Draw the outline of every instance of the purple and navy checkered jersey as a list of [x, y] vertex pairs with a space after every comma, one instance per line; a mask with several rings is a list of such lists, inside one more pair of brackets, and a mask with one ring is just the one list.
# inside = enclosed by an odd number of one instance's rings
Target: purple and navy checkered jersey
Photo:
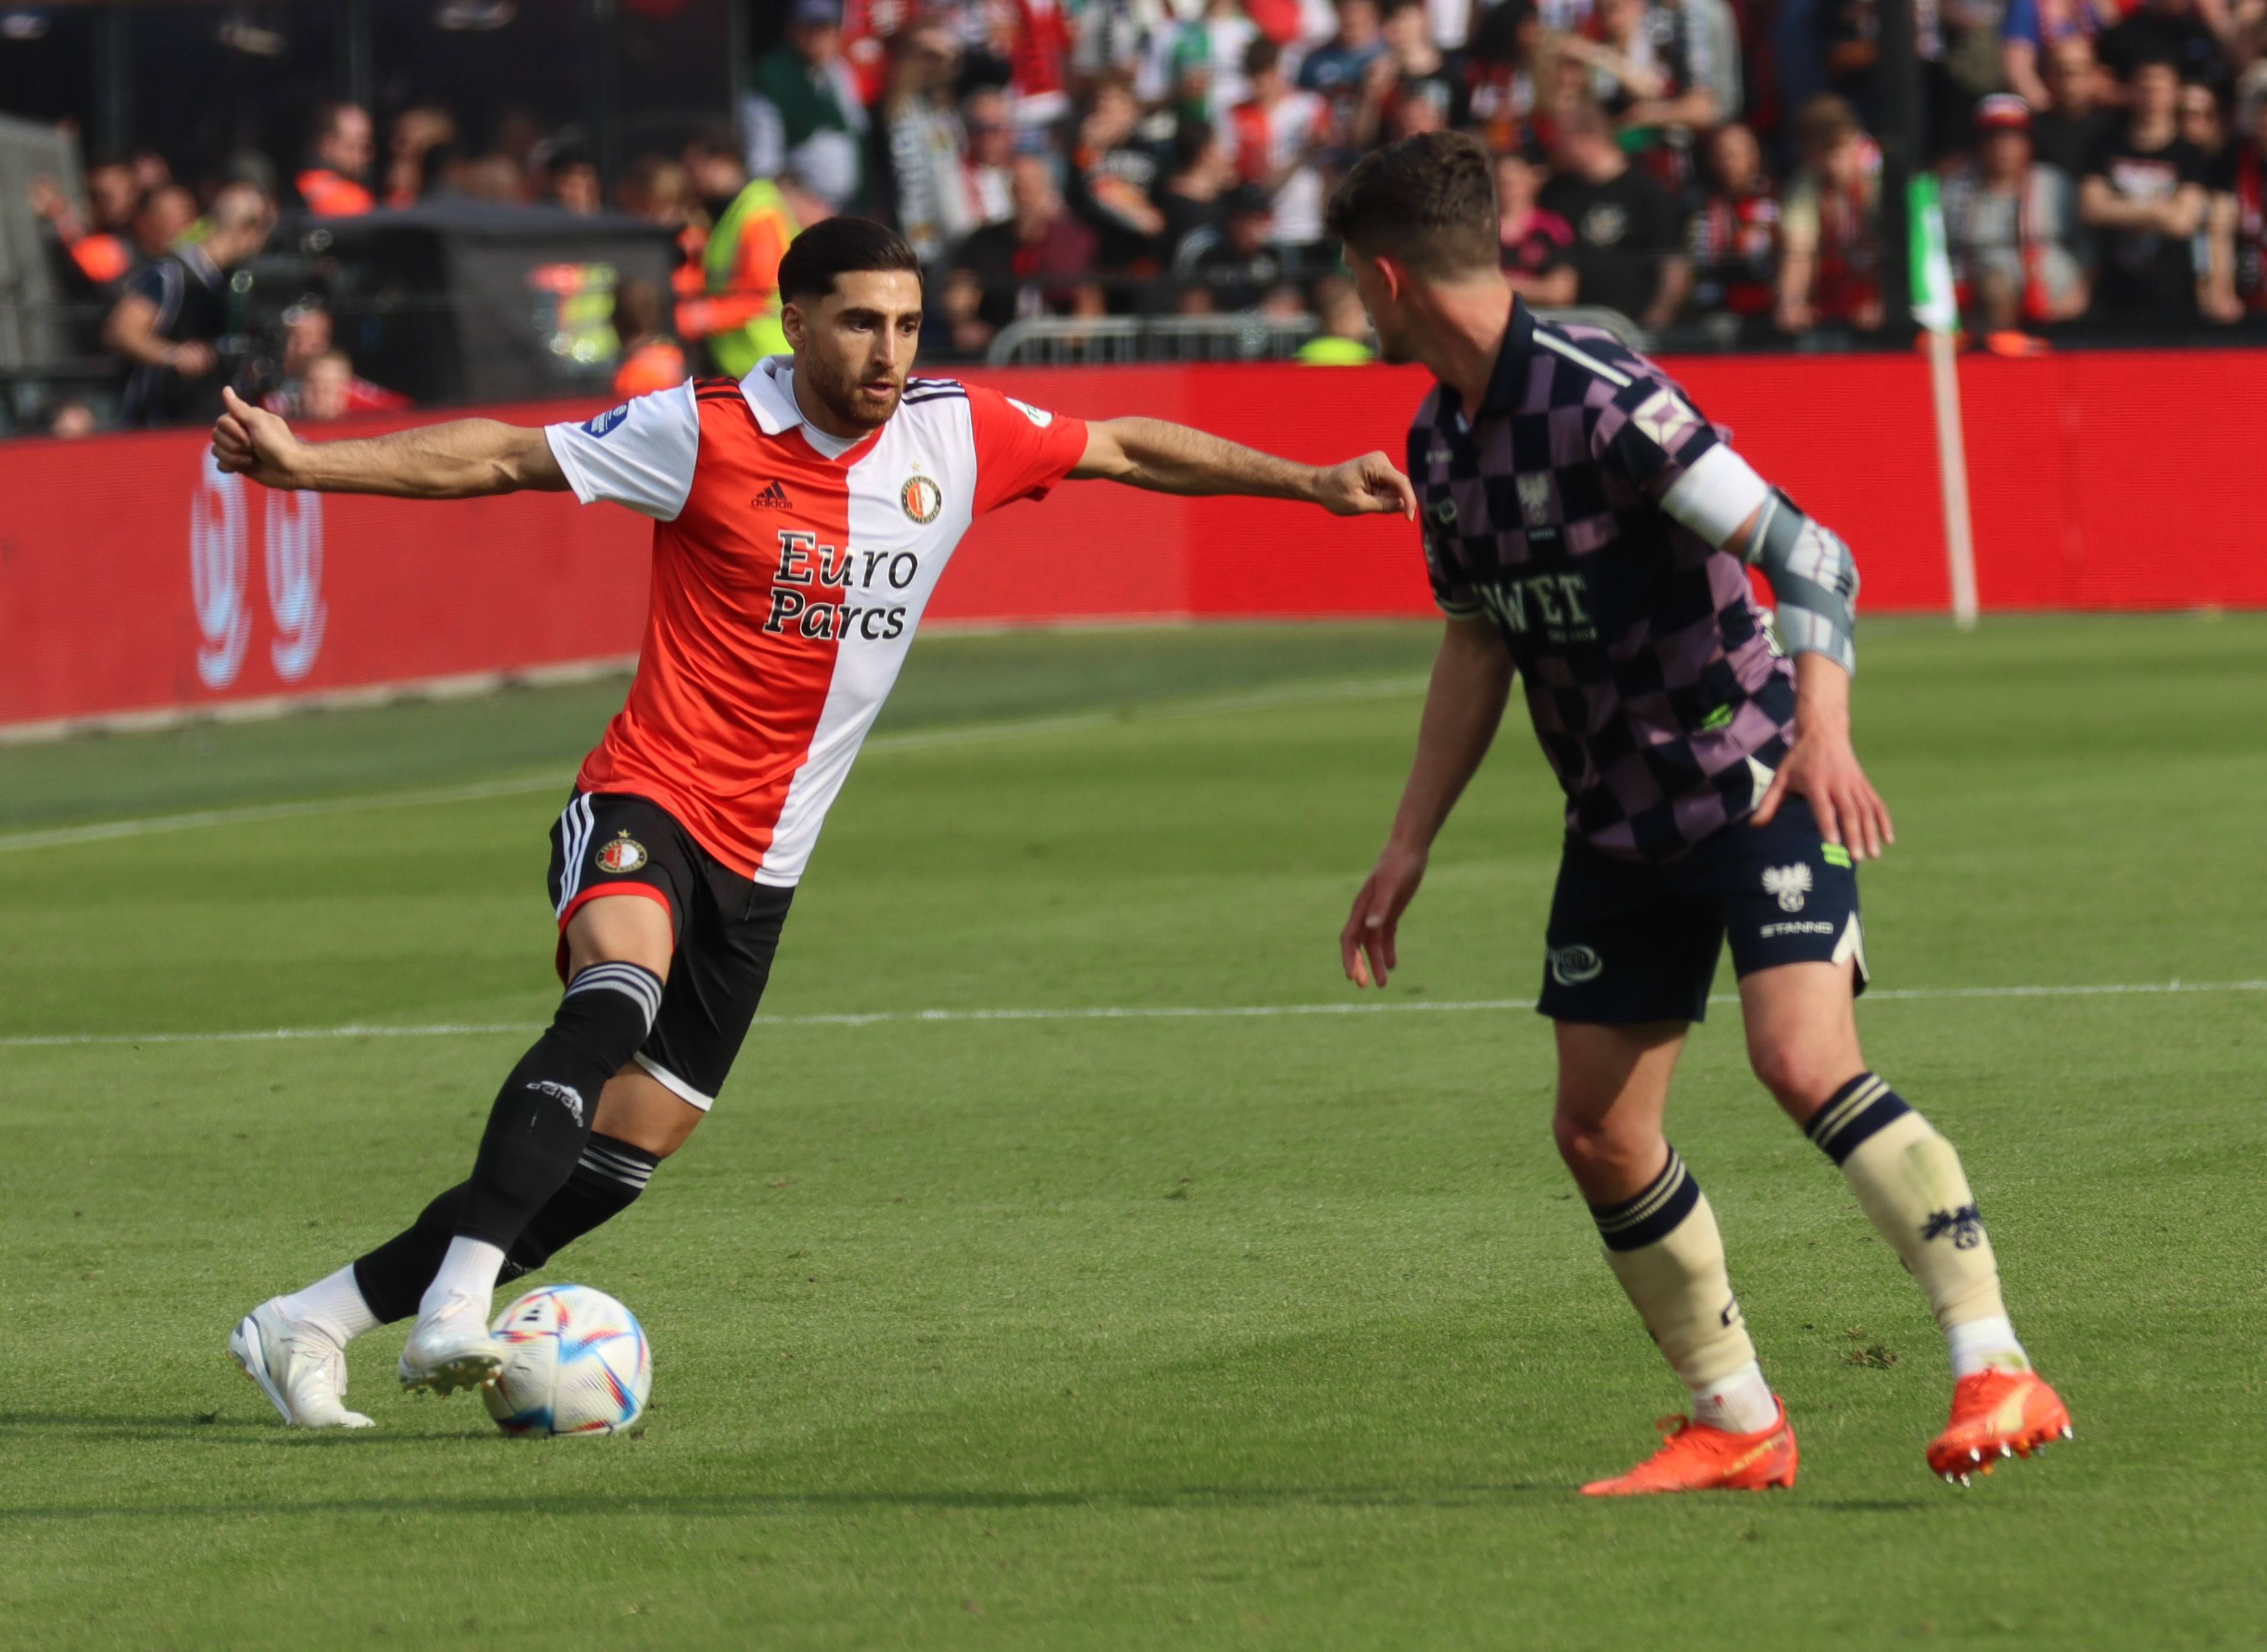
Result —
[[1421, 404], [1409, 432], [1408, 470], [1423, 501], [1424, 545], [1436, 602], [1452, 618], [1493, 620], [1515, 662], [1539, 741], [1568, 798], [1567, 827], [1608, 855], [1663, 863], [1752, 811], [1793, 739], [1794, 671], [1779, 652], [1741, 562], [1662, 512], [1662, 496], [1724, 438], [1658, 367], [1598, 328], [1540, 323], [1517, 301], [1482, 405], [1468, 420], [1456, 391], [1441, 385]]

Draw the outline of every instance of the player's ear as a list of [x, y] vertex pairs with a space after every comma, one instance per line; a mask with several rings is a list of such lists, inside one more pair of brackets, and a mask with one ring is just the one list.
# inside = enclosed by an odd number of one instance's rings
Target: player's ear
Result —
[[808, 319], [801, 305], [795, 301], [789, 300], [783, 304], [781, 315], [782, 330], [792, 349], [799, 351], [808, 340]]

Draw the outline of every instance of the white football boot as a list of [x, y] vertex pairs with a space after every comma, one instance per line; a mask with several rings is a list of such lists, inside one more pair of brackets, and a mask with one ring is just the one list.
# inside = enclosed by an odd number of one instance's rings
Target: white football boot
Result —
[[314, 1327], [290, 1320], [280, 1310], [277, 1299], [269, 1299], [243, 1319], [229, 1339], [228, 1352], [246, 1378], [254, 1382], [290, 1426], [307, 1428], [341, 1427], [357, 1429], [374, 1426], [371, 1417], [346, 1409], [341, 1400], [348, 1384], [342, 1349]]
[[420, 1315], [400, 1356], [398, 1371], [404, 1390], [425, 1389], [443, 1395], [458, 1389], [483, 1387], [495, 1380], [504, 1363], [503, 1349], [488, 1331], [486, 1303], [452, 1290], [438, 1312]]

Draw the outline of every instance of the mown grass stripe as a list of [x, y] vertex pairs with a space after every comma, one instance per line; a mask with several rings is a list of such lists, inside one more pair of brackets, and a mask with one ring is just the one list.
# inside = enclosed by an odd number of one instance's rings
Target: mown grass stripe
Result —
[[[1533, 1010], [1535, 999], [1486, 999], [1426, 1001], [1359, 1001], [1329, 1004], [1223, 1006], [1105, 1006], [844, 1012], [759, 1017], [757, 1025], [774, 1027], [1174, 1019], [1249, 1019], [1398, 1012], [1464, 1012]], [[331, 1027], [114, 1034], [32, 1034], [0, 1036], [0, 1047], [14, 1048], [326, 1040], [365, 1037], [444, 1037], [540, 1031], [541, 1022], [350, 1025]], [[2267, 991], [2267, 980], [2219, 983], [2153, 983], [1870, 990], [1866, 1002], [2219, 993]], [[1736, 1003], [1736, 994], [1716, 994], [1710, 1003]]]

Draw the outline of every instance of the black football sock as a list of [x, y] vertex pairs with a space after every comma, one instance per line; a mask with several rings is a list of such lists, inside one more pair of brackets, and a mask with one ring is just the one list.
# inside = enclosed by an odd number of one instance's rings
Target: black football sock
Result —
[[657, 974], [632, 962], [614, 961], [592, 965], [574, 976], [550, 1027], [508, 1077], [493, 1107], [456, 1222], [455, 1235], [509, 1252], [538, 1213], [567, 1182], [589, 1141], [602, 1087], [633, 1056], [650, 1031], [664, 986]]
[[[542, 1208], [509, 1251], [498, 1283], [509, 1283], [537, 1269], [569, 1244], [627, 1210], [641, 1195], [660, 1159], [645, 1150], [602, 1133], [594, 1133], [564, 1187]], [[412, 1226], [355, 1261], [355, 1278], [365, 1302], [380, 1324], [413, 1317], [454, 1235], [468, 1183], [460, 1183], [433, 1199]]]
[[604, 1134], [593, 1134], [565, 1184], [534, 1217], [508, 1253], [507, 1278], [536, 1269], [574, 1240], [620, 1214], [641, 1196], [660, 1158], [627, 1142]]

